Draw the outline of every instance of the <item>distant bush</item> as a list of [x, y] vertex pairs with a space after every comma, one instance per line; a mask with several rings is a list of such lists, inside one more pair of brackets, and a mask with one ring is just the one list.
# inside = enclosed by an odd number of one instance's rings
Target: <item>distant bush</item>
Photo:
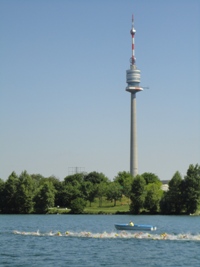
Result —
[[85, 209], [86, 205], [87, 204], [85, 200], [81, 198], [78, 198], [73, 200], [72, 199], [70, 207], [71, 209], [70, 213], [77, 214], [83, 213], [84, 209]]

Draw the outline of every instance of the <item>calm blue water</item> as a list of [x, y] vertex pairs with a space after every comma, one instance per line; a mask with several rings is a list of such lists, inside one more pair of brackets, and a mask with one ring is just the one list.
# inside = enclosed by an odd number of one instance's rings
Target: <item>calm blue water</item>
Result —
[[[136, 267], [153, 266], [164, 267], [169, 266], [173, 267], [180, 266], [200, 266], [200, 217], [194, 216], [154, 216], [106, 215], [0, 215], [0, 266], [21, 266], [42, 266], [46, 267], [54, 266], [93, 267], [106, 266], [127, 267], [132, 266]], [[131, 219], [134, 223], [145, 224], [151, 224], [157, 226], [158, 230], [146, 233], [139, 233], [132, 232], [122, 233], [114, 229], [114, 223], [128, 223]], [[55, 235], [59, 230], [63, 236]], [[165, 237], [160, 234], [166, 233]]]

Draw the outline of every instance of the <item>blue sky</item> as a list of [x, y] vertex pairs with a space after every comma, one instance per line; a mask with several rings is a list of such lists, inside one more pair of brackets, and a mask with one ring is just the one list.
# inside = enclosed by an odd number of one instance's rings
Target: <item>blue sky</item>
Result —
[[176, 0], [170, 1], [150, 0], [83, 0], [0, 0], [0, 119], [1, 126], [0, 137], [0, 178], [6, 180], [13, 170], [19, 175], [24, 169], [31, 173], [39, 173], [46, 177], [54, 175], [61, 180], [68, 175], [71, 167], [78, 167], [87, 172], [95, 171], [104, 173], [111, 180], [121, 171], [129, 171], [130, 121], [130, 93], [126, 92], [126, 71], [129, 67], [129, 60], [131, 56], [131, 17], [134, 12], [136, 33], [135, 38], [136, 65], [141, 71], [141, 85], [151, 88], [137, 94], [137, 117], [138, 163], [139, 173], [148, 172], [155, 173], [161, 180], [170, 179], [177, 170], [184, 176], [190, 164], [200, 164], [200, 22], [200, 0]]

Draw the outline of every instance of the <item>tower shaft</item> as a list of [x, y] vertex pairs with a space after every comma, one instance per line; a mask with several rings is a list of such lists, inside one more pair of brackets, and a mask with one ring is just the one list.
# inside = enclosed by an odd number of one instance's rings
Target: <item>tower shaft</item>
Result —
[[130, 174], [131, 172], [132, 176], [136, 176], [138, 173], [138, 165], [137, 148], [137, 125], [136, 120], [137, 122], [136, 115], [136, 93], [131, 93], [131, 112], [130, 133]]

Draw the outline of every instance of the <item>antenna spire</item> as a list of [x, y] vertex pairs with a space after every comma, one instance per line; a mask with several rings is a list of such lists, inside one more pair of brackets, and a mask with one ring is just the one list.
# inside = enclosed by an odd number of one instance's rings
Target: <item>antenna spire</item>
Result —
[[135, 55], [135, 49], [134, 51], [135, 47], [134, 42], [134, 38], [136, 31], [134, 27], [134, 16], [132, 13], [132, 28], [130, 32], [132, 37], [132, 56], [130, 60], [132, 66], [133, 65], [134, 65], [136, 60]]

